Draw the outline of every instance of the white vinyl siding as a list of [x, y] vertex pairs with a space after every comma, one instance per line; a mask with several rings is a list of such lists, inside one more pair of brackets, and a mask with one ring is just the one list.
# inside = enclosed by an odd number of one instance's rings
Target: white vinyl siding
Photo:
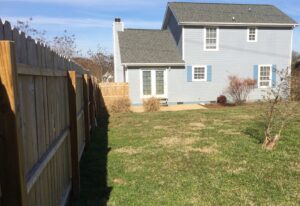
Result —
[[193, 66], [192, 69], [192, 81], [206, 81], [207, 79], [207, 66], [203, 65], [201, 66]]
[[219, 29], [214, 27], [209, 27], [204, 29], [204, 50], [207, 51], [215, 51], [219, 49]]
[[247, 37], [247, 41], [250, 42], [257, 42], [257, 29], [255, 28], [248, 28]]
[[272, 73], [272, 65], [259, 65], [258, 78], [258, 84], [259, 88], [266, 88], [271, 87]]

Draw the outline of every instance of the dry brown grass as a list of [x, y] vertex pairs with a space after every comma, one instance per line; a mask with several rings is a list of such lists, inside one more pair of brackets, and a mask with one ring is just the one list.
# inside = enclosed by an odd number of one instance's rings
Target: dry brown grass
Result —
[[144, 111], [147, 112], [152, 112], [159, 111], [160, 109], [160, 103], [159, 99], [152, 97], [148, 99], [144, 99], [143, 102]]
[[109, 111], [114, 113], [118, 113], [129, 112], [130, 110], [131, 103], [129, 98], [127, 97], [121, 97], [123, 98], [119, 98], [113, 101], [109, 106]]
[[124, 147], [116, 149], [115, 148], [114, 152], [119, 153], [131, 155], [138, 154], [142, 152], [142, 149], [140, 148]]
[[199, 148], [196, 148], [189, 146], [185, 148], [186, 152], [199, 152], [205, 154], [216, 154], [218, 151], [214, 145], [210, 146], [207, 146]]
[[180, 146], [178, 145], [184, 146], [193, 144], [198, 141], [198, 138], [187, 138], [171, 137], [165, 137], [163, 138], [159, 141], [160, 146], [161, 145], [167, 147]]
[[117, 178], [113, 180], [113, 183], [120, 185], [126, 185], [127, 183], [127, 181], [120, 178]]

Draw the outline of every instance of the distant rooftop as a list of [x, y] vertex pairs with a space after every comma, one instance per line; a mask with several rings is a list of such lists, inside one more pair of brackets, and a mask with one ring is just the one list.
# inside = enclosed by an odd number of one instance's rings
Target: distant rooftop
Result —
[[174, 14], [179, 23], [186, 22], [204, 22], [211, 23], [209, 22], [222, 23], [246, 23], [285, 24], [298, 24], [294, 20], [287, 15], [276, 7], [272, 5], [254, 4], [235, 4], [213, 3], [200, 3], [178, 2], [168, 2], [169, 7]]

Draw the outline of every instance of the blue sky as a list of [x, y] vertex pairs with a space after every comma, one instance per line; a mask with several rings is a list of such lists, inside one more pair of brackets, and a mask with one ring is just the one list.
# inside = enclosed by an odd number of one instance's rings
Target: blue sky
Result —
[[[33, 20], [32, 24], [34, 28], [46, 30], [48, 38], [62, 34], [66, 28], [68, 32], [76, 35], [78, 48], [85, 52], [89, 49], [95, 50], [99, 44], [109, 52], [112, 52], [112, 23], [115, 17], [121, 17], [124, 22], [126, 28], [141, 28], [160, 29], [168, 0], [0, 0], [0, 18], [3, 20], [8, 20], [13, 24], [18, 20], [28, 20], [31, 16]], [[256, 3], [271, 4], [275, 5], [289, 15], [298, 22], [300, 22], [300, 13], [299, 0], [244, 0], [216, 0], [212, 1], [208, 0], [204, 1], [199, 0], [197, 1], [189, 0], [189, 2], [207, 2], [242, 3]], [[297, 28], [294, 33], [294, 50], [300, 51], [300, 28]]]

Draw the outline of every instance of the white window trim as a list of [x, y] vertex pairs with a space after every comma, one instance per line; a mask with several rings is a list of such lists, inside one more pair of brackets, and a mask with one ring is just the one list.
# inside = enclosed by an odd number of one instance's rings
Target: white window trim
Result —
[[[257, 42], [258, 38], [258, 29], [255, 27], [249, 27], [247, 30], [247, 42]], [[255, 29], [255, 40], [250, 40], [249, 37], [250, 33], [250, 29]]]
[[[204, 27], [204, 36], [203, 41], [204, 43], [203, 42], [204, 47], [204, 51], [219, 51], [219, 27]], [[217, 34], [216, 41], [216, 49], [207, 49], [206, 46], [206, 30], [209, 28], [216, 28], [216, 36]]]
[[[168, 90], [168, 73], [168, 69], [140, 69], [140, 97], [143, 99], [152, 98], [150, 97], [163, 98], [167, 98], [168, 96], [167, 92]], [[164, 94], [162, 95], [156, 95], [156, 71], [164, 71]], [[143, 71], [150, 71], [151, 73], [151, 95], [144, 95], [143, 92]]]
[[[193, 65], [192, 68], [192, 81], [207, 81], [207, 65]], [[204, 79], [194, 79], [194, 68], [197, 67], [204, 67], [205, 71], [204, 72]]]
[[[263, 65], [258, 65], [258, 78], [257, 85], [258, 83], [258, 88], [271, 88], [272, 86], [272, 64], [261, 64]], [[260, 83], [261, 79], [260, 81], [261, 74], [260, 76], [261, 67], [270, 67], [270, 71], [269, 82], [269, 86], [260, 86]]]

